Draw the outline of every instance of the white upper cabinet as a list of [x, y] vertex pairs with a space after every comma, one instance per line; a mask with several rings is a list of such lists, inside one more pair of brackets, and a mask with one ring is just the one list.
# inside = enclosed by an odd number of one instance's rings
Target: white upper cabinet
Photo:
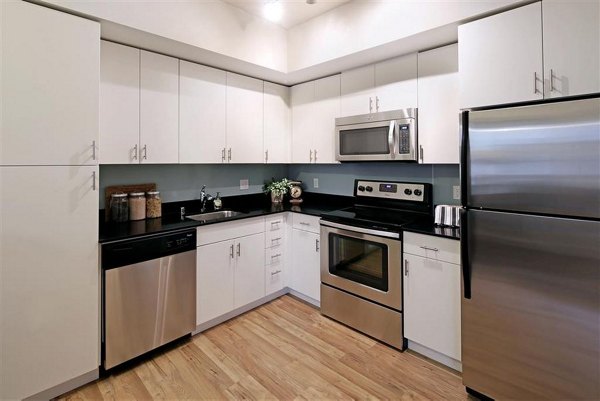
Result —
[[180, 123], [179, 142], [179, 163], [221, 163], [226, 161], [226, 95], [227, 91], [226, 80], [226, 72], [216, 69], [180, 60], [180, 104], [179, 119]]
[[340, 114], [340, 75], [332, 76], [294, 86], [292, 91], [292, 163], [335, 163], [335, 120]]
[[0, 136], [0, 165], [93, 165], [97, 164], [98, 118], [100, 50], [100, 23], [22, 1], [4, 2], [0, 4], [2, 8], [1, 34], [2, 40], [1, 64], [2, 78], [1, 94], [2, 102]]
[[290, 163], [291, 122], [290, 88], [268, 82], [264, 82], [264, 162], [269, 163]]
[[341, 116], [349, 116], [365, 114], [375, 111], [375, 65], [368, 65], [341, 73]]
[[435, 164], [459, 164], [459, 141], [460, 137], [459, 128], [458, 81], [458, 45], [454, 44], [418, 54], [418, 125], [420, 150], [419, 159], [420, 163]]
[[264, 163], [263, 146], [263, 81], [245, 76], [227, 72], [227, 146], [227, 160], [231, 163]]
[[141, 63], [140, 80], [141, 84], [140, 101], [140, 162], [153, 164], [160, 163], [178, 163], [179, 107], [179, 59], [141, 50]]
[[374, 110], [379, 112], [385, 111], [417, 107], [417, 53], [414, 53], [388, 60], [375, 64], [375, 81], [376, 93]]
[[407, 108], [417, 107], [417, 54], [413, 53], [404, 56], [398, 57], [374, 64], [343, 72], [341, 76], [341, 116], [349, 116]]
[[100, 113], [99, 156], [101, 164], [122, 164], [139, 163], [139, 137], [140, 77], [140, 50], [138, 49], [102, 40], [101, 44], [100, 91]]
[[459, 26], [459, 64], [460, 74], [459, 105], [463, 108], [536, 100], [543, 98], [542, 32], [541, 4], [539, 2]]
[[558, 97], [600, 92], [600, 2], [596, 1], [566, 0], [546, 0], [542, 4], [543, 20], [544, 88], [545, 97]]

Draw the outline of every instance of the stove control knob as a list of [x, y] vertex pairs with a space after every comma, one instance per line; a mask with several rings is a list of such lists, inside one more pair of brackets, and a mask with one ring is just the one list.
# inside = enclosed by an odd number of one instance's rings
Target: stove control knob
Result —
[[367, 192], [372, 192], [373, 190], [373, 188], [371, 186], [367, 186], [366, 189]]
[[361, 192], [363, 192], [365, 189], [365, 187], [361, 185], [362, 186], [358, 186], [358, 190]]
[[406, 195], [410, 195], [412, 194], [412, 190], [408, 188], [407, 187], [404, 191], [405, 196]]
[[419, 196], [423, 195], [422, 194], [422, 191], [418, 189], [414, 190], [414, 195]]

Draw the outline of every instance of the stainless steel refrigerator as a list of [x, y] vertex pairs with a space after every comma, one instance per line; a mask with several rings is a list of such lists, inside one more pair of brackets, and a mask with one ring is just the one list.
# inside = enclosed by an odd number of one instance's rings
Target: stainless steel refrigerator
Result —
[[462, 348], [463, 382], [468, 391], [496, 399], [529, 400], [544, 399], [561, 400], [600, 400], [600, 97], [466, 112], [462, 113], [461, 181], [462, 185], [461, 246], [463, 278], [462, 321]]

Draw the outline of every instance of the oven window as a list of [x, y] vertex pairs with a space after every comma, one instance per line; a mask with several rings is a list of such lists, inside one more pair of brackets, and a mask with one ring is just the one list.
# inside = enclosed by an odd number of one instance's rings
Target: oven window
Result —
[[368, 241], [351, 237], [330, 233], [329, 238], [329, 272], [334, 275], [386, 292], [388, 291], [388, 250], [386, 245], [381, 243]]
[[385, 155], [392, 153], [388, 141], [389, 126], [358, 129], [339, 130], [340, 147], [339, 151], [341, 155], [376, 155], [380, 154]]

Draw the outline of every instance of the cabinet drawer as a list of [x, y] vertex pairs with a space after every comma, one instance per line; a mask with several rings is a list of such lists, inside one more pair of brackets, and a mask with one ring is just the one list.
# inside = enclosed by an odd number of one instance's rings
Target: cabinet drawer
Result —
[[292, 220], [293, 228], [306, 231], [312, 232], [318, 234], [320, 231], [319, 220], [320, 222], [320, 217], [294, 213], [292, 216]]
[[284, 272], [282, 263], [278, 263], [266, 267], [265, 270], [266, 296], [272, 293], [280, 290], [284, 287], [285, 281]]
[[235, 221], [219, 223], [197, 228], [197, 245], [199, 246], [222, 241], [246, 236], [258, 233], [264, 232], [264, 217], [259, 217], [257, 218], [247, 219]]
[[278, 265], [282, 266], [284, 261], [284, 250], [283, 246], [276, 246], [278, 247], [269, 248], [265, 250], [265, 265]]
[[267, 248], [280, 247], [284, 245], [284, 232], [267, 232], [265, 238], [265, 248]]
[[284, 231], [285, 227], [285, 215], [281, 214], [278, 214], [278, 215], [266, 217], [265, 220], [265, 231], [266, 233], [273, 232], [280, 232]]
[[421, 234], [406, 232], [404, 234], [404, 253], [415, 255], [455, 264], [460, 264], [460, 243], [456, 240]]

